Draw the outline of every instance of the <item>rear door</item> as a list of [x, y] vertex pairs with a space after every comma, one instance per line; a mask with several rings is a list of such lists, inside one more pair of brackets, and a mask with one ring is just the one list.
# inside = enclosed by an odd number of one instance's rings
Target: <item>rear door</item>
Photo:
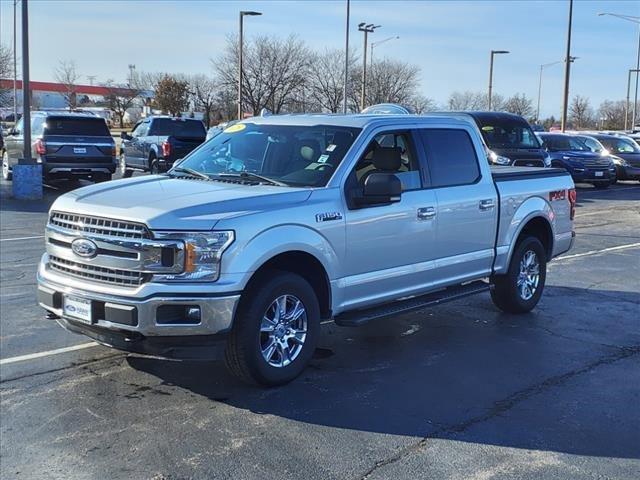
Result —
[[146, 164], [146, 159], [144, 156], [144, 142], [146, 141], [149, 129], [150, 121], [146, 120], [139, 123], [134, 129], [131, 134], [132, 138], [128, 142], [125, 151], [127, 159], [127, 164], [140, 168], [144, 167]]
[[420, 134], [425, 154], [432, 186], [437, 202], [437, 228], [435, 246], [437, 252], [436, 267], [436, 274], [439, 284], [453, 284], [490, 274], [494, 255], [494, 248], [497, 224], [497, 193], [490, 173], [483, 177], [479, 161], [483, 152], [476, 150], [469, 131], [463, 128], [421, 128]]
[[46, 150], [46, 163], [51, 164], [59, 163], [70, 164], [103, 164], [108, 165], [113, 162], [113, 148], [114, 142], [104, 119], [97, 117], [49, 116], [40, 132], [45, 142]]

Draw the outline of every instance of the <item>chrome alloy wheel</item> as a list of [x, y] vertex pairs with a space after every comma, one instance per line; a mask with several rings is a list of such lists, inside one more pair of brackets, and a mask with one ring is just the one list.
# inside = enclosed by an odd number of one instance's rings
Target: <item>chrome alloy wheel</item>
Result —
[[125, 154], [121, 152], [119, 160], [120, 173], [123, 175], [126, 169], [126, 161]]
[[267, 309], [262, 319], [260, 334], [260, 346], [263, 358], [271, 366], [280, 368], [285, 367], [293, 362], [301, 352], [307, 336], [307, 313], [304, 305], [296, 296], [284, 294], [275, 299]]
[[9, 177], [10, 170], [9, 169], [9, 163], [8, 156], [7, 152], [4, 152], [2, 158], [2, 175], [4, 179], [8, 179]]
[[540, 282], [540, 266], [538, 258], [535, 252], [527, 250], [520, 262], [520, 268], [517, 281], [517, 285], [520, 297], [526, 301], [530, 300], [534, 295]]

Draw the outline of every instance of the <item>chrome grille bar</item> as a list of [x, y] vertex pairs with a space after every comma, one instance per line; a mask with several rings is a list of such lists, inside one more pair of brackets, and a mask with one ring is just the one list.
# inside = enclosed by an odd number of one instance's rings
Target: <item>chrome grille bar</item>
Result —
[[91, 233], [113, 237], [135, 239], [143, 239], [150, 238], [150, 234], [148, 230], [144, 225], [136, 223], [91, 216], [72, 214], [53, 211], [49, 220], [50, 224], [69, 231], [79, 233]]
[[68, 275], [93, 281], [118, 285], [131, 286], [138, 286], [149, 280], [149, 275], [139, 272], [102, 267], [85, 264], [80, 263], [54, 256], [49, 256], [49, 264], [52, 269]]

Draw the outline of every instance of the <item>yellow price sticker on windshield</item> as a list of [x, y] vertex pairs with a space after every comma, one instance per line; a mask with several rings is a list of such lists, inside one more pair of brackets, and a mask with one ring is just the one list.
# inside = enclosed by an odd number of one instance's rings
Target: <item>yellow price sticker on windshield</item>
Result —
[[224, 133], [233, 133], [241, 131], [245, 129], [246, 128], [246, 124], [239, 123], [229, 127], [224, 130]]

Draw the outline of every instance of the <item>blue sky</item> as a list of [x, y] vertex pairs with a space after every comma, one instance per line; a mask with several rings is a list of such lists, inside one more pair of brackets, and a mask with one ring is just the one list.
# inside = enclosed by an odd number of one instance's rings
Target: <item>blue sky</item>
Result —
[[[99, 82], [111, 78], [121, 82], [127, 77], [127, 64], [134, 63], [138, 70], [190, 73], [211, 73], [210, 61], [223, 47], [226, 35], [237, 31], [239, 9], [262, 11], [264, 16], [245, 19], [245, 34], [299, 35], [313, 48], [342, 48], [344, 44], [345, 18], [345, 1], [192, 1], [182, 0], [78, 1], [30, 0], [31, 62], [32, 80], [53, 80], [53, 71], [59, 59], [74, 59], [81, 75], [96, 75]], [[506, 49], [513, 53], [496, 58], [494, 91], [507, 96], [522, 92], [535, 99], [537, 95], [539, 65], [564, 58], [568, 4], [566, 0], [530, 1], [383, 1], [351, 0], [351, 47], [362, 53], [362, 35], [357, 30], [357, 24], [364, 21], [383, 25], [370, 39], [374, 41], [397, 35], [401, 38], [376, 47], [376, 57], [385, 56], [415, 63], [422, 68], [421, 83], [422, 93], [443, 104], [453, 90], [485, 90], [487, 86], [489, 50]], [[596, 107], [603, 99], [622, 99], [625, 95], [628, 68], [634, 68], [638, 37], [638, 26], [610, 17], [597, 17], [603, 11], [640, 16], [640, 1], [576, 0], [574, 6], [574, 29], [572, 54], [579, 57], [572, 70], [571, 93], [589, 96]], [[545, 68], [542, 103], [542, 115], [558, 114], [562, 98], [563, 65]], [[13, 0], [0, 0], [0, 38], [3, 44], [11, 45]]]

